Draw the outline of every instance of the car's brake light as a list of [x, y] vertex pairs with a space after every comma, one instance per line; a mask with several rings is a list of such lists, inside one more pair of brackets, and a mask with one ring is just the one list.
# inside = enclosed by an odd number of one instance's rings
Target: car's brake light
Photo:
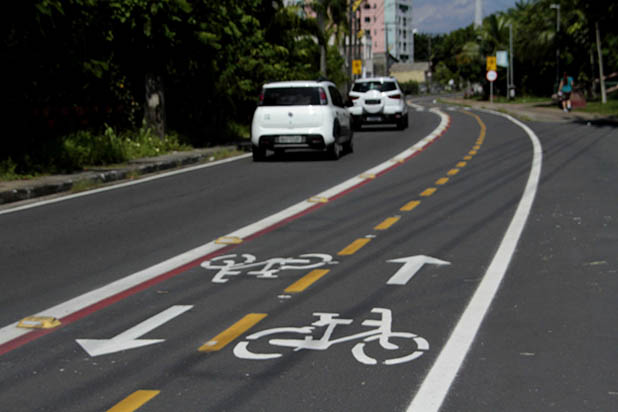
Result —
[[390, 95], [387, 97], [394, 99], [401, 99], [401, 95], [400, 94], [396, 94], [394, 95]]
[[259, 96], [259, 101], [258, 105], [260, 106], [263, 105], [264, 101], [264, 92], [261, 92]]
[[356, 96], [350, 95], [348, 96], [350, 100], [356, 100], [360, 97], [358, 96]]
[[320, 105], [327, 105], [328, 103], [326, 94], [323, 88], [321, 88], [319, 89], [320, 97]]

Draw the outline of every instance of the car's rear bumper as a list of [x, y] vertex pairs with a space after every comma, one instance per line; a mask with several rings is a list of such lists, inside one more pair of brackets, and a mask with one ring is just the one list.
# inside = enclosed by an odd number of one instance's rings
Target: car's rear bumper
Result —
[[259, 148], [264, 149], [276, 150], [277, 149], [301, 149], [324, 150], [327, 146], [323, 136], [318, 134], [296, 134], [292, 135], [282, 134], [276, 135], [263, 135], [258, 138], [256, 143]]

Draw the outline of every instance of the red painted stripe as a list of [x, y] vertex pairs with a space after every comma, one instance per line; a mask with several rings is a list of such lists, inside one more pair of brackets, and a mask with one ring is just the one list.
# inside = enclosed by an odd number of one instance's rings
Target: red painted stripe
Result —
[[[90, 306], [80, 310], [64, 318], [60, 319], [61, 326], [51, 329], [36, 329], [18, 338], [12, 340], [4, 344], [0, 345], [0, 356], [5, 354], [26, 344], [61, 328], [137, 293], [178, 275], [197, 266], [203, 262], [226, 253], [239, 245], [230, 245], [216, 252], [203, 256], [181, 266], [124, 291], [100, 301]], [[244, 243], [271, 232], [295, 220], [312, 212], [325, 205], [327, 203], [316, 203], [315, 205], [255, 233], [242, 240]], [[411, 159], [430, 146], [443, 135], [450, 126], [451, 122], [449, 115], [449, 120], [445, 130], [438, 135], [427, 144], [410, 156], [404, 159], [405, 162]], [[337, 199], [366, 184], [374, 179], [367, 179], [328, 199], [329, 201]], [[397, 163], [375, 175], [376, 177], [381, 176], [401, 165], [401, 163]]]

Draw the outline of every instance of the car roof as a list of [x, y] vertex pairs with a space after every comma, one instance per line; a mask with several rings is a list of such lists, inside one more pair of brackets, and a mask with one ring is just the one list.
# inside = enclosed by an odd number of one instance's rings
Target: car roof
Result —
[[293, 87], [305, 87], [328, 86], [334, 86], [334, 83], [327, 81], [325, 81], [297, 80], [299, 81], [289, 81], [275, 82], [267, 83], [262, 86], [265, 88], [272, 88]]
[[393, 77], [387, 77], [381, 76], [383, 77], [373, 77], [356, 79], [355, 82], [355, 83], [362, 82], [374, 82], [379, 81], [377, 82], [391, 81], [395, 81], [397, 80]]

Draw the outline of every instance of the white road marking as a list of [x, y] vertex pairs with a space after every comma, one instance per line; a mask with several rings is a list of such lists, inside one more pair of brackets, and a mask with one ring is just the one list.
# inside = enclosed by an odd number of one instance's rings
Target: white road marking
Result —
[[416, 256], [400, 258], [386, 261], [390, 263], [403, 263], [403, 265], [386, 283], [390, 285], [406, 285], [413, 277], [425, 264], [441, 265], [450, 265], [450, 262], [445, 261], [428, 256], [422, 255], [418, 255]]
[[[179, 268], [184, 265], [211, 254], [230, 246], [219, 244], [214, 240], [150, 267], [127, 276], [104, 286], [81, 295], [35, 314], [32, 316], [49, 317], [61, 319], [164, 274]], [[316, 207], [316, 203], [305, 200], [259, 221], [246, 226], [222, 237], [243, 239], [267, 229], [291, 217]], [[393, 167], [392, 161], [386, 161], [342, 183], [314, 196], [319, 197], [332, 198], [356, 186], [368, 182], [359, 175], [373, 174], [377, 175]], [[410, 148], [401, 153], [396, 157], [407, 158], [422, 150], [433, 142], [447, 129], [450, 119], [448, 115], [437, 109], [430, 109], [442, 119], [439, 124], [433, 131]], [[0, 328], [0, 345], [4, 344], [28, 334], [31, 330], [17, 327], [18, 321]], [[130, 182], [123, 184], [39, 203], [39, 206], [85, 195], [140, 183], [147, 180], [143, 179], [140, 181]], [[167, 176], [214, 165], [214, 163], [179, 170], [165, 174]], [[146, 179], [151, 180], [163, 177], [158, 175]], [[28, 205], [17, 210], [36, 206]], [[225, 159], [230, 162], [239, 158]]]
[[166, 339], [137, 339], [140, 337], [187, 311], [194, 307], [191, 305], [177, 305], [171, 307], [160, 313], [117, 335], [110, 339], [77, 339], [76, 342], [92, 357], [113, 353], [121, 351], [150, 345], [163, 342]]
[[193, 171], [235, 161], [246, 158], [251, 156], [251, 154], [244, 154], [238, 156], [208, 163], [192, 166], [158, 174], [122, 183], [114, 184], [110, 186], [99, 188], [55, 198], [32, 203], [5, 210], [0, 210], [0, 215], [6, 214], [60, 202], [76, 198], [90, 195], [98, 193], [139, 184], [167, 177], [179, 174]]
[[491, 262], [477, 289], [450, 336], [448, 340], [409, 406], [406, 412], [437, 412], [441, 406], [470, 348], [510, 263], [530, 212], [537, 190], [541, 174], [542, 162], [542, 149], [539, 139], [528, 126], [508, 115], [500, 113], [487, 111], [493, 114], [505, 117], [519, 126], [525, 131], [531, 141], [533, 148], [533, 155], [530, 172], [524, 191], [514, 215], [496, 253]]

